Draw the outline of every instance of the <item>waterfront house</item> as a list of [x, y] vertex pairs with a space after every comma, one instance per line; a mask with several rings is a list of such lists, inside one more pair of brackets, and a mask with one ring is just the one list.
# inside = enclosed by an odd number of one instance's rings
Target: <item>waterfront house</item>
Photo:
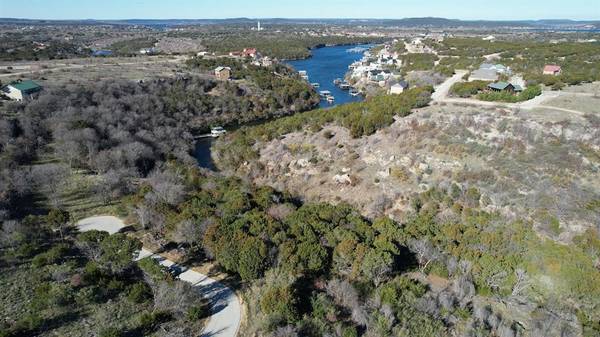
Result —
[[216, 68], [214, 72], [216, 77], [221, 80], [229, 80], [231, 77], [231, 69], [230, 67], [226, 67], [220, 66]]
[[261, 66], [265, 67], [269, 67], [273, 65], [274, 61], [270, 57], [266, 56], [267, 57], [264, 57], [260, 60]]
[[97, 57], [106, 57], [114, 55], [112, 54], [114, 53], [110, 50], [95, 50], [92, 52], [92, 56]]
[[255, 58], [257, 55], [257, 49], [255, 48], [245, 48], [244, 50], [243, 48], [242, 55], [244, 57], [248, 57]]
[[561, 66], [555, 65], [547, 65], [544, 67], [543, 74], [546, 75], [551, 75], [556, 76], [561, 74], [562, 73], [562, 69]]
[[153, 48], [143, 48], [139, 50], [139, 53], [142, 55], [154, 55], [158, 52], [157, 51], [156, 49], [152, 47]]
[[21, 101], [32, 98], [38, 93], [42, 90], [42, 86], [31, 80], [18, 80], [10, 83], [2, 88], [2, 92], [9, 98], [17, 101]]
[[488, 85], [488, 89], [495, 92], [507, 92], [514, 93], [523, 91], [522, 87], [518, 85], [514, 85], [510, 83], [504, 82], [495, 82], [497, 83], [492, 83]]
[[405, 81], [401, 81], [397, 83], [393, 85], [392, 85], [389, 91], [390, 94], [400, 94], [407, 90], [409, 86], [407, 82]]

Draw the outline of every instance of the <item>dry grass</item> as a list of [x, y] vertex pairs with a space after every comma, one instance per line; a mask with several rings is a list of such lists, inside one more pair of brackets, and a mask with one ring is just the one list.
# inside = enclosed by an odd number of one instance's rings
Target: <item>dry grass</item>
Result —
[[[600, 195], [600, 182], [594, 183], [600, 170], [597, 155], [600, 150], [600, 139], [597, 128], [588, 119], [563, 112], [561, 118], [555, 119], [547, 115], [548, 111], [531, 112], [438, 105], [427, 108], [406, 118], [400, 119], [391, 126], [373, 135], [359, 139], [352, 139], [346, 129], [332, 125], [317, 133], [301, 132], [289, 134], [279, 140], [257, 145], [261, 154], [260, 161], [268, 170], [255, 173], [255, 182], [289, 190], [309, 200], [348, 202], [361, 209], [368, 216], [378, 216], [382, 213], [400, 217], [411, 209], [403, 201], [408, 196], [434, 186], [449, 186], [454, 182], [460, 184], [464, 190], [470, 187], [477, 187], [485, 197], [485, 205], [491, 210], [498, 210], [509, 216], [517, 216], [534, 221], [545, 235], [566, 242], [598, 220], [598, 216], [584, 209], [584, 205]], [[298, 143], [323, 159], [303, 166], [296, 165], [297, 161], [306, 157], [305, 151], [292, 151], [299, 148]], [[339, 185], [331, 178], [341, 172], [354, 176], [357, 182], [350, 185]], [[383, 209], [372, 207], [371, 201], [381, 197], [391, 200]], [[542, 213], [549, 216], [537, 219], [535, 215]], [[548, 217], [557, 218], [558, 223], [548, 221]], [[335, 135], [330, 138], [324, 132]]]

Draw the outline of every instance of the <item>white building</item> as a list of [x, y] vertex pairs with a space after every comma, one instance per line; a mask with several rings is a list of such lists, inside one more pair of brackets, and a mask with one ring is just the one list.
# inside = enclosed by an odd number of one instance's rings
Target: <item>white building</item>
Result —
[[390, 94], [400, 94], [407, 90], [409, 86], [407, 82], [405, 81], [400, 81], [399, 83], [392, 85], [389, 91]]
[[139, 53], [142, 55], [154, 55], [158, 52], [157, 51], [156, 49], [152, 47], [153, 48], [143, 48], [139, 50]]
[[18, 81], [12, 82], [2, 88], [2, 92], [11, 99], [18, 101], [22, 101], [26, 99], [32, 98], [34, 95], [42, 90], [41, 86], [35, 82], [31, 80], [27, 80], [23, 81], [19, 80]]

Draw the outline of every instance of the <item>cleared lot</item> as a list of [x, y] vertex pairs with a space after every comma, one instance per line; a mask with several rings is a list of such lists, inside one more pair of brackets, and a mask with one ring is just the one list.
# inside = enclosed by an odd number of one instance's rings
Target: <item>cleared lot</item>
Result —
[[565, 93], [558, 97], [549, 100], [544, 102], [544, 106], [555, 107], [565, 109], [580, 111], [585, 113], [589, 113], [600, 114], [600, 97], [593, 96], [571, 95]]

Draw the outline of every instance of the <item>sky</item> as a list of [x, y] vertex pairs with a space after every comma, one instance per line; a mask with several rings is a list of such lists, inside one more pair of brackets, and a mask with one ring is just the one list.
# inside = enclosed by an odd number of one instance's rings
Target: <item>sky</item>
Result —
[[296, 0], [292, 1], [276, 0], [0, 0], [0, 17], [40, 19], [212, 19], [246, 17], [251, 18], [392, 18], [419, 17], [439, 17], [461, 19], [517, 20], [526, 19], [557, 19], [600, 20], [600, 0], [504, 0], [500, 1], [480, 0]]

